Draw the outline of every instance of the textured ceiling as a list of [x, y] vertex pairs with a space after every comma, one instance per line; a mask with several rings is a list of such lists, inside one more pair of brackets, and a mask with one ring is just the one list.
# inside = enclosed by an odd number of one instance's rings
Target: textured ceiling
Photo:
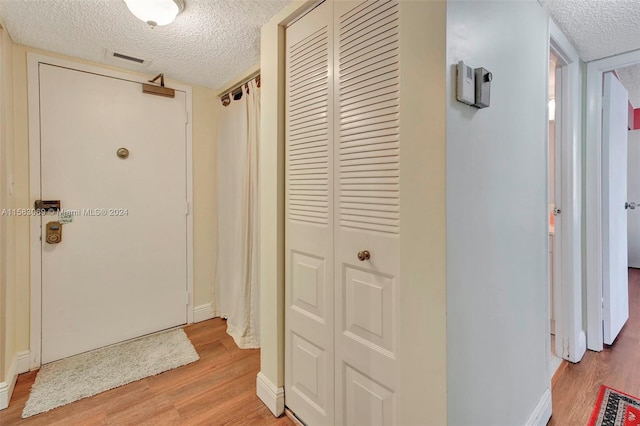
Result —
[[640, 0], [538, 0], [573, 42], [582, 59], [587, 62], [629, 51], [640, 49]]
[[629, 100], [634, 108], [640, 108], [640, 64], [635, 65], [615, 70], [622, 83], [629, 92]]
[[[261, 26], [290, 2], [290, 0], [185, 0], [186, 8], [172, 24], [152, 29], [132, 15], [122, 0], [0, 0], [0, 21], [9, 32], [14, 42], [88, 60], [152, 74], [164, 72], [166, 77], [197, 85], [218, 88], [259, 61]], [[139, 65], [105, 57], [105, 49], [152, 61], [147, 65]]]
[[[582, 60], [587, 62], [635, 50], [640, 49], [640, 0], [538, 0], [544, 9], [548, 12], [575, 46]], [[622, 82], [629, 92], [630, 101], [635, 108], [640, 107], [640, 65], [616, 70]]]

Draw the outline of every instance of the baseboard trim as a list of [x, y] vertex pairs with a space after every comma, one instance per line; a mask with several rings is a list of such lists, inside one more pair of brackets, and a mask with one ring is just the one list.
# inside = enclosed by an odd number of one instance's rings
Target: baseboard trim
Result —
[[552, 405], [551, 392], [548, 387], [543, 394], [534, 410], [526, 424], [528, 426], [546, 426], [548, 422], [551, 417], [552, 411]]
[[8, 403], [10, 399], [9, 392], [9, 387], [7, 383], [8, 382], [0, 382], [0, 410], [4, 410], [4, 409], [8, 408]]
[[30, 350], [24, 350], [26, 351], [22, 351], [17, 354], [17, 372], [18, 374], [22, 374], [30, 371]]
[[281, 416], [285, 410], [284, 387], [277, 387], [260, 372], [257, 376], [256, 387], [257, 395], [272, 413], [277, 417]]
[[576, 363], [580, 361], [583, 357], [586, 352], [587, 348], [587, 341], [585, 331], [581, 330], [578, 337], [578, 345], [577, 343], [576, 353], [573, 358], [576, 360], [571, 360], [571, 361]]
[[194, 307], [193, 318], [194, 323], [196, 323], [208, 320], [214, 318], [213, 310], [211, 302], [206, 304], [200, 305]]
[[17, 380], [18, 373], [17, 369], [18, 367], [18, 356], [16, 355], [13, 359], [8, 372], [7, 373], [6, 382], [0, 382], [0, 410], [6, 409], [9, 405], [10, 400]]

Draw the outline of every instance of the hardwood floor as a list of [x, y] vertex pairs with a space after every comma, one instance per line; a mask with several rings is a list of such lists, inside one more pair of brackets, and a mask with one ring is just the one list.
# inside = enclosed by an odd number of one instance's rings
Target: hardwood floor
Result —
[[36, 375], [36, 371], [19, 376], [9, 408], [0, 412], [0, 425], [150, 425], [294, 425], [287, 417], [275, 418], [255, 395], [256, 377], [259, 370], [259, 350], [240, 350], [226, 333], [226, 321], [219, 319], [214, 319], [185, 327], [185, 331], [191, 340], [201, 359], [195, 363], [123, 386], [27, 419], [20, 417]]
[[[19, 418], [36, 376], [35, 372], [20, 374], [9, 408], [0, 412], [0, 426], [21, 425], [189, 425], [295, 425], [287, 417], [275, 418], [255, 395], [256, 375], [259, 370], [259, 350], [240, 350], [226, 333], [226, 321], [215, 319], [184, 327], [201, 358], [198, 362], [152, 377], [147, 378], [27, 419]], [[586, 424], [596, 399], [600, 385], [604, 384], [640, 398], [640, 269], [629, 269], [629, 284], [630, 317], [614, 345], [599, 353], [588, 351], [580, 363], [567, 365], [557, 377], [553, 389], [553, 414], [549, 426], [581, 426]]]
[[640, 269], [629, 269], [629, 295], [630, 317], [617, 339], [612, 346], [606, 346], [602, 352], [596, 352], [588, 351], [580, 362], [576, 364], [569, 364], [559, 376], [553, 388], [552, 394], [553, 400], [553, 415], [549, 425], [585, 425], [595, 403], [599, 387], [603, 384], [640, 398]]

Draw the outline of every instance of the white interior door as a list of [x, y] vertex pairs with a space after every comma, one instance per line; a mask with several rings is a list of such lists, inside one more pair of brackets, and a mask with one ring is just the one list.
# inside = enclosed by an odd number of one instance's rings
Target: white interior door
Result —
[[611, 72], [604, 75], [602, 168], [603, 240], [603, 327], [605, 344], [612, 344], [629, 317], [628, 292], [627, 239], [627, 213], [625, 206], [627, 199], [627, 160], [628, 128], [628, 92], [617, 78]]
[[333, 93], [331, 83], [333, 50], [332, 25], [333, 2], [325, 2], [288, 27], [286, 40], [287, 46], [286, 80], [287, 84], [286, 126], [286, 198], [285, 253], [285, 381], [286, 405], [301, 419], [311, 425], [328, 425], [334, 423], [334, 292], [333, 275], [334, 271], [333, 210]]
[[634, 268], [640, 268], [640, 130], [633, 130], [628, 133], [628, 160], [627, 164], [628, 170], [628, 186], [627, 190], [629, 202], [635, 202], [637, 206], [634, 210], [629, 211], [628, 216], [628, 266]]
[[334, 26], [336, 30], [334, 91], [336, 95], [335, 204], [335, 276], [336, 350], [335, 354], [336, 388], [336, 425], [398, 425], [397, 401], [399, 387], [398, 378], [398, 305], [400, 258], [400, 136], [399, 99], [400, 81], [399, 38], [399, 5], [397, 1], [365, 2], [335, 2]]
[[399, 119], [399, 6], [397, 2], [325, 2], [287, 28], [286, 246], [285, 389], [287, 406], [308, 425], [397, 425], [398, 355], [397, 351], [400, 217]]
[[[62, 225], [62, 242], [49, 245], [45, 240], [44, 229], [47, 223], [57, 220], [57, 215], [42, 217], [42, 364], [93, 349], [186, 323], [187, 319], [186, 200], [186, 114], [185, 93], [177, 91], [174, 99], [143, 94], [139, 83], [92, 74], [44, 64], [39, 65], [41, 137], [41, 200], [61, 200], [61, 207], [76, 214], [71, 223]], [[127, 148], [130, 154], [126, 160], [115, 155], [119, 148]]]

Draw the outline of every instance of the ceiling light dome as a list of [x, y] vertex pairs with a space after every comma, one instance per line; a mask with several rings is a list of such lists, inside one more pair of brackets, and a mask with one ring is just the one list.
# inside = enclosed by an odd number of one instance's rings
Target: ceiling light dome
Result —
[[167, 25], [174, 21], [176, 17], [184, 8], [184, 0], [124, 0], [128, 8], [134, 16], [151, 26], [151, 27]]

